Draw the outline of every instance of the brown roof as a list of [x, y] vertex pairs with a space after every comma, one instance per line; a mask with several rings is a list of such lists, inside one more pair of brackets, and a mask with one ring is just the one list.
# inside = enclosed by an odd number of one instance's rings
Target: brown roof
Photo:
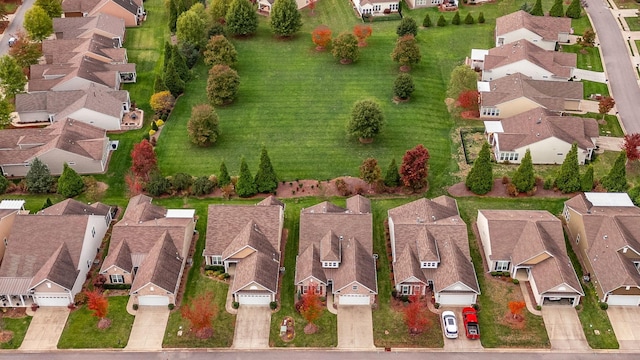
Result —
[[66, 199], [38, 212], [39, 215], [84, 215], [86, 214], [107, 216], [111, 208], [107, 205], [98, 202], [91, 204], [86, 204], [73, 199]]
[[356, 239], [347, 239], [342, 242], [342, 261], [337, 269], [324, 268], [327, 278], [333, 279], [333, 291], [344, 293], [348, 293], [350, 290], [349, 286], [356, 282], [364, 286], [372, 292], [377, 294], [378, 293], [375, 261], [371, 252], [364, 247], [361, 242]]
[[113, 253], [114, 255], [106, 257], [104, 261], [102, 267], [102, 271], [105, 271], [111, 267], [115, 266], [125, 271], [129, 272], [133, 272], [133, 262], [131, 252], [126, 240], [124, 241], [120, 241], [119, 244], [109, 251], [109, 254]]
[[100, 33], [106, 36], [118, 37], [124, 41], [125, 31], [124, 19], [103, 13], [99, 13], [95, 16], [79, 17], [53, 18], [53, 24], [54, 32], [58, 39], [68, 39], [91, 36], [95, 33]]
[[88, 13], [96, 7], [102, 0], [62, 0], [62, 6], [63, 12], [79, 12]]
[[89, 37], [79, 38], [45, 40], [42, 44], [42, 51], [48, 64], [78, 63], [77, 58], [84, 56], [92, 56], [104, 62], [111, 63], [123, 62], [126, 61], [126, 48], [119, 48], [119, 40], [95, 33]]
[[523, 97], [532, 101], [547, 109], [554, 111], [561, 111], [565, 110], [565, 100], [580, 100], [583, 96], [583, 83], [575, 81], [568, 81], [564, 82], [545, 80], [535, 80], [521, 73], [517, 73], [489, 82], [490, 91], [480, 93], [480, 98], [481, 106], [495, 106]]
[[351, 197], [346, 200], [346, 206], [348, 210], [354, 213], [371, 213], [371, 205], [369, 199], [366, 198], [360, 195], [356, 195]]
[[57, 113], [69, 106], [85, 95], [85, 91], [79, 90], [72, 90], [70, 91], [53, 91], [17, 94], [16, 93], [15, 102], [15, 108], [17, 113], [27, 112], [46, 111], [53, 114]]
[[341, 240], [333, 231], [329, 231], [320, 241], [320, 261], [341, 261], [341, 246], [340, 242]]
[[499, 141], [499, 146], [501, 151], [511, 151], [516, 150], [549, 138], [554, 137], [569, 144], [576, 143], [580, 149], [585, 150], [589, 148], [596, 148], [592, 139], [598, 137], [599, 133], [597, 121], [591, 118], [586, 118], [563, 116], [558, 116], [542, 108], [535, 108], [520, 114], [500, 120], [504, 132], [497, 134]]
[[279, 262], [277, 258], [274, 259], [270, 254], [258, 251], [251, 254], [243, 259], [236, 267], [233, 284], [231, 290], [234, 293], [244, 288], [251, 283], [256, 283], [264, 287], [274, 293], [278, 290], [278, 285]]
[[536, 65], [550, 72], [557, 77], [570, 78], [572, 69], [576, 67], [577, 59], [577, 55], [573, 53], [567, 53], [552, 51], [547, 51], [524, 40], [490, 49], [484, 60], [484, 70], [492, 70], [524, 60]]
[[325, 284], [327, 283], [326, 275], [322, 267], [320, 259], [318, 247], [315, 245], [310, 246], [296, 257], [296, 262], [295, 283], [298, 284], [302, 282], [310, 276], [315, 278]]
[[170, 293], [176, 294], [179, 283], [183, 260], [180, 255], [169, 232], [165, 231], [155, 243], [146, 256], [140, 266], [132, 283], [131, 292], [135, 293], [148, 284], [152, 284]]
[[240, 232], [233, 239], [227, 248], [223, 251], [222, 256], [223, 260], [232, 258], [239, 252], [247, 248], [254, 249], [252, 251], [267, 254], [275, 260], [279, 260], [279, 251], [276, 250], [258, 224], [251, 219]]
[[30, 79], [28, 85], [29, 92], [53, 90], [56, 86], [69, 80], [77, 77], [107, 88], [117, 90], [119, 84], [118, 79], [120, 72], [136, 72], [135, 64], [130, 63], [122, 64], [110, 64], [96, 59], [90, 56], [75, 56], [72, 63], [35, 64], [30, 66]]
[[557, 41], [560, 33], [570, 34], [571, 30], [571, 19], [563, 17], [539, 16], [534, 16], [522, 10], [496, 18], [496, 36], [500, 36], [524, 28], [540, 36], [545, 40], [550, 41]]
[[47, 261], [42, 266], [32, 279], [29, 287], [32, 288], [44, 281], [48, 280], [59, 285], [65, 289], [72, 290], [78, 275], [79, 271], [75, 265], [73, 260], [65, 243], [63, 242]]

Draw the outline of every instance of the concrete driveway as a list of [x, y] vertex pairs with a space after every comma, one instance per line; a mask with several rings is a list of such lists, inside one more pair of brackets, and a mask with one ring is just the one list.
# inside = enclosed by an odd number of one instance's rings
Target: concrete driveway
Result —
[[[453, 311], [456, 316], [456, 322], [459, 334], [457, 339], [448, 339], [444, 334], [444, 330], [443, 328], [444, 350], [457, 352], [458, 351], [462, 352], [473, 351], [481, 351], [483, 348], [479, 340], [472, 340], [467, 338], [462, 317], [462, 308], [441, 308], [440, 315], [443, 311], [448, 310]], [[441, 314], [439, 317], [440, 326], [443, 326]], [[480, 323], [480, 332], [482, 335], [482, 326]]]
[[340, 305], [338, 308], [337, 322], [338, 332], [338, 348], [347, 349], [353, 349], [374, 348], [372, 316], [371, 307], [364, 305], [356, 305], [350, 306]]
[[594, 82], [602, 83], [606, 83], [606, 76], [604, 72], [598, 72], [589, 70], [585, 70], [576, 68], [577, 69], [574, 69], [573, 75], [576, 76], [577, 80], [586, 80]]
[[240, 349], [263, 349], [269, 347], [269, 339], [271, 316], [272, 312], [268, 306], [263, 306], [257, 305], [253, 306], [249, 305], [241, 305], [238, 309], [234, 335], [233, 348]]
[[65, 307], [40, 307], [35, 313], [33, 317], [24, 339], [20, 348], [22, 350], [48, 350], [57, 349], [57, 345], [62, 332], [66, 324], [70, 311]]
[[170, 312], [167, 306], [140, 306], [136, 313], [135, 318], [127, 345], [124, 349], [131, 350], [158, 350], [162, 349], [162, 345], [165, 333], [166, 327]]
[[629, 350], [640, 350], [640, 307], [624, 306], [610, 306], [607, 311], [612, 327], [620, 346], [620, 349]]
[[576, 311], [573, 307], [569, 306], [555, 305], [546, 305], [542, 307], [542, 314], [544, 322], [550, 341], [552, 350], [590, 351], [590, 349]]

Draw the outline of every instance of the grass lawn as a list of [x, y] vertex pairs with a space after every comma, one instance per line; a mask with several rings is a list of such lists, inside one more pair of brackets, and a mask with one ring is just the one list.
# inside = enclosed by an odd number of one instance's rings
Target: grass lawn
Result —
[[[583, 35], [585, 30], [588, 28], [593, 28], [593, 27], [589, 20], [588, 15], [587, 17], [584, 11], [583, 12], [583, 16], [582, 16], [578, 19], [572, 19], [571, 23], [571, 27], [572, 27], [574, 31], [573, 35]], [[566, 12], [566, 8], [565, 6], [565, 10]]]
[[126, 306], [129, 296], [115, 296], [108, 298], [109, 305], [107, 317], [113, 321], [109, 329], [101, 330], [97, 327], [98, 319], [92, 316], [92, 311], [88, 309], [86, 305], [82, 306], [70, 314], [67, 322], [58, 344], [58, 348], [63, 349], [92, 348], [124, 348], [128, 341], [129, 335], [135, 317], [127, 313]]
[[604, 72], [603, 67], [601, 61], [599, 50], [597, 47], [583, 47], [579, 45], [562, 45], [562, 51], [564, 52], [577, 54], [577, 68], [581, 69], [594, 71], [599, 72]]
[[640, 22], [638, 17], [625, 17], [624, 19], [628, 26], [631, 32], [632, 31], [640, 31]]
[[13, 338], [9, 341], [5, 343], [0, 343], [0, 349], [16, 349], [20, 347], [24, 338], [32, 318], [31, 316], [25, 316], [21, 318], [12, 318], [6, 317], [0, 318], [3, 324], [3, 329], [9, 331], [13, 331]]
[[640, 5], [635, 2], [635, 0], [608, 0], [606, 1], [610, 1], [614, 2], [619, 9], [636, 9], [640, 8]]
[[585, 80], [582, 80], [583, 86], [584, 99], [590, 99], [592, 94], [599, 94], [603, 96], [609, 96], [609, 90], [607, 84]]
[[[599, 124], [600, 136], [624, 137], [624, 133], [619, 123], [618, 118], [614, 115], [610, 115], [606, 114], [604, 118], [606, 123], [603, 124]], [[603, 117], [602, 114], [596, 113], [587, 113], [585, 114], [576, 115], [574, 116], [593, 118], [597, 120], [602, 120]]]

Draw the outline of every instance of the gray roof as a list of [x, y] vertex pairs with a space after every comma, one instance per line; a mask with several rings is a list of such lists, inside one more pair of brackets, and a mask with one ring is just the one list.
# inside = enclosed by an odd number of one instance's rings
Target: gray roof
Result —
[[523, 40], [490, 49], [488, 54], [484, 59], [484, 70], [491, 70], [519, 62], [524, 60], [536, 65], [550, 72], [555, 76], [568, 78], [571, 76], [572, 68], [575, 68], [577, 63], [577, 55], [573, 53], [568, 53], [544, 50], [528, 41]]
[[91, 204], [86, 204], [73, 199], [66, 199], [38, 212], [39, 215], [84, 215], [88, 214], [105, 216], [109, 214], [111, 207], [102, 203], [98, 202]]

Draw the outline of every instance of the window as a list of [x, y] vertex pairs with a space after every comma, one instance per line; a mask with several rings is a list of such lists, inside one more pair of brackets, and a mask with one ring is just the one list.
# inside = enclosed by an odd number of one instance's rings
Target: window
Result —
[[492, 107], [483, 107], [482, 110], [482, 115], [485, 116], [499, 116], [500, 114], [500, 109]]
[[353, 285], [352, 288], [352, 290], [355, 290], [353, 291], [358, 290], [358, 285]]
[[401, 294], [404, 295], [411, 295], [411, 288], [413, 288], [409, 285], [402, 285], [401, 288]]
[[426, 0], [416, 0], [416, 6], [424, 6], [428, 3], [427, 2]]
[[92, 233], [92, 237], [95, 238], [96, 232], [95, 227], [93, 227], [91, 233]]
[[568, 207], [565, 206], [563, 213], [563, 215], [566, 221], [569, 222], [570, 218], [570, 213]]
[[211, 265], [222, 265], [222, 256], [212, 256], [210, 257]]
[[433, 0], [430, 2], [432, 3], [430, 4], [437, 5], [441, 3], [441, 0]]
[[495, 265], [495, 271], [508, 271], [509, 269], [510, 262], [508, 261], [497, 261]]
[[421, 262], [421, 268], [437, 268], [438, 264], [438, 262]]
[[308, 286], [302, 286], [302, 294], [306, 294], [308, 291]]
[[381, 5], [374, 5], [373, 7], [373, 11], [375, 12], [379, 12], [381, 9]]
[[339, 263], [337, 262], [323, 262], [322, 266], [326, 268], [337, 268], [339, 267]]
[[398, 3], [393, 3], [395, 4], [390, 4], [390, 10], [395, 11], [399, 10], [398, 9]]
[[639, 272], [640, 270], [640, 261], [634, 261], [634, 263], [633, 261], [634, 265]]
[[110, 282], [115, 284], [119, 284], [124, 283], [124, 279], [123, 275], [110, 275]]
[[91, 262], [92, 264], [91, 260], [87, 260], [87, 267], [90, 268], [91, 266]]

